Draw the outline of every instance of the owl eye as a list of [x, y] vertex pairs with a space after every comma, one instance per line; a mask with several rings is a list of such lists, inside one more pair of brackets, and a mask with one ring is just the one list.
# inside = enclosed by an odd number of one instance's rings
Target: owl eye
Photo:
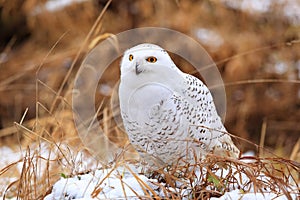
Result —
[[129, 61], [132, 61], [134, 57], [133, 56], [131, 53], [129, 56]]
[[151, 63], [155, 63], [157, 60], [157, 58], [153, 56], [149, 56], [151, 57], [146, 58], [146, 61]]

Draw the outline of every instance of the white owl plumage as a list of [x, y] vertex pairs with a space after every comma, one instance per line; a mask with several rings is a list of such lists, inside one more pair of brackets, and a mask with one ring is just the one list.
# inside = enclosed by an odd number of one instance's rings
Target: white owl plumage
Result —
[[166, 51], [157, 45], [151, 44], [141, 44], [126, 50], [121, 62], [121, 79], [119, 89], [119, 97], [121, 113], [124, 125], [130, 141], [139, 153], [142, 159], [150, 163], [156, 163], [159, 165], [170, 165], [175, 163], [180, 159], [188, 161], [194, 160], [194, 154], [199, 158], [204, 156], [208, 153], [213, 153], [226, 156], [238, 157], [239, 151], [232, 141], [221, 121], [217, 113], [211, 93], [202, 81], [191, 75], [184, 73], [178, 69]]

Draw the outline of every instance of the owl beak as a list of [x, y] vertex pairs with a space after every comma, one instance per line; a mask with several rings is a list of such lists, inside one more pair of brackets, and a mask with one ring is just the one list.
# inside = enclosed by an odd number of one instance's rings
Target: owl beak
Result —
[[139, 68], [140, 66], [137, 62], [135, 66], [135, 71], [136, 75], [139, 75], [143, 70]]

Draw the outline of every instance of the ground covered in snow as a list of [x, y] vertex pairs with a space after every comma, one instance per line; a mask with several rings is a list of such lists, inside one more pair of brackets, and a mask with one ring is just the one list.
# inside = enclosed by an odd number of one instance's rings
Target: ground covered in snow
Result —
[[[52, 193], [47, 196], [44, 200], [75, 199], [112, 199], [125, 198], [129, 199], [148, 198], [158, 197], [163, 198], [195, 199], [195, 195], [199, 195], [201, 191], [197, 194], [196, 190], [197, 186], [200, 186], [203, 179], [207, 175], [207, 171], [205, 172], [195, 171], [194, 182], [191, 183], [184, 179], [178, 178], [175, 182], [175, 186], [171, 186], [163, 182], [159, 182], [158, 179], [148, 178], [143, 175], [139, 175], [131, 169], [127, 167], [120, 167], [112, 169], [98, 170], [84, 175], [80, 175], [69, 178], [61, 178], [53, 187]], [[222, 199], [276, 199], [278, 200], [289, 199], [289, 197], [285, 196], [279, 188], [264, 188], [263, 191], [254, 192], [254, 186], [249, 179], [246, 174], [241, 173], [237, 173], [234, 175], [237, 181], [235, 184], [229, 184], [229, 191], [224, 192], [225, 188], [216, 180], [227, 177], [230, 170], [221, 170], [214, 172], [218, 178], [210, 181], [214, 184], [206, 187], [205, 190], [210, 191], [216, 190], [216, 195], [221, 197], [212, 197], [211, 200]], [[286, 188], [292, 199], [297, 199], [299, 192], [296, 187]], [[268, 180], [262, 173], [259, 177], [262, 181], [268, 182]], [[237, 189], [244, 185], [245, 189]], [[212, 191], [210, 195], [214, 196]]]
[[[113, 199], [124, 198], [129, 199], [148, 198], [193, 199], [201, 197], [212, 197], [209, 199], [278, 199], [282, 200], [291, 198], [296, 200], [299, 196], [299, 189], [296, 182], [291, 177], [281, 178], [287, 183], [282, 183], [273, 179], [268, 172], [263, 170], [263, 162], [260, 169], [253, 167], [258, 160], [253, 158], [253, 153], [243, 154], [243, 158], [236, 162], [225, 159], [223, 164], [217, 163], [215, 159], [206, 160], [193, 166], [183, 167], [176, 169], [169, 168], [157, 173], [151, 173], [143, 174], [138, 164], [125, 164], [121, 167], [114, 164], [105, 169], [98, 165], [94, 165], [95, 169], [88, 172], [73, 174], [74, 175], [61, 174], [61, 178], [54, 184], [50, 192], [44, 199], [49, 200], [72, 199], [80, 200], [87, 199]], [[0, 155], [7, 155], [0, 158], [1, 169], [12, 163], [16, 163], [16, 171], [22, 172], [23, 163], [18, 161], [26, 154], [22, 153], [17, 153], [6, 147], [0, 148]], [[86, 164], [92, 161], [82, 159], [82, 154], [79, 153], [74, 156], [74, 165], [79, 166], [78, 171], [86, 171]], [[6, 186], [18, 179], [15, 178], [0, 179], [1, 192], [3, 196]], [[42, 144], [41, 147], [42, 156], [47, 155], [49, 150], [47, 144]], [[39, 170], [44, 171], [48, 165], [41, 165]], [[12, 195], [9, 199], [15, 199]], [[62, 149], [65, 147], [61, 146], [58, 148]], [[289, 194], [287, 197], [284, 193]]]
[[[128, 199], [149, 198], [191, 199], [200, 198], [211, 197], [210, 199], [278, 199], [282, 200], [291, 198], [296, 200], [299, 196], [299, 189], [296, 182], [290, 177], [283, 178], [284, 183], [275, 180], [267, 171], [263, 172], [262, 168], [269, 166], [262, 166], [261, 169], [256, 168], [254, 163], [258, 161], [250, 151], [248, 154], [244, 154], [241, 160], [237, 162], [225, 160], [221, 164], [213, 159], [204, 161], [193, 166], [183, 167], [176, 169], [168, 168], [155, 174], [146, 173], [148, 174], [141, 173], [142, 170], [139, 164], [125, 164], [122, 166], [112, 166], [108, 168], [94, 170], [84, 174], [80, 174], [69, 177], [63, 174], [59, 181], [55, 183], [50, 194], [45, 197], [45, 200], [74, 199], [113, 199], [124, 198]], [[290, 196], [286, 196], [287, 192]]]

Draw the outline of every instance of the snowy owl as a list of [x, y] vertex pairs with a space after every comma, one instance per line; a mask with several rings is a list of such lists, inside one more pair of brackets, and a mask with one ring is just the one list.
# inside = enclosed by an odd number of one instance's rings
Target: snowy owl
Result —
[[174, 63], [166, 51], [157, 45], [151, 44], [141, 44], [125, 51], [121, 63], [121, 76], [119, 90], [119, 97], [121, 113], [124, 125], [130, 141], [134, 146], [140, 155], [141, 159], [149, 163], [156, 163], [160, 165], [171, 165], [175, 163], [180, 159], [184, 159], [190, 161], [196, 157], [200, 158], [205, 156], [208, 153], [212, 153], [225, 156], [238, 157], [239, 151], [232, 141], [221, 121], [217, 113], [211, 93], [205, 85], [197, 78], [181, 71]]

